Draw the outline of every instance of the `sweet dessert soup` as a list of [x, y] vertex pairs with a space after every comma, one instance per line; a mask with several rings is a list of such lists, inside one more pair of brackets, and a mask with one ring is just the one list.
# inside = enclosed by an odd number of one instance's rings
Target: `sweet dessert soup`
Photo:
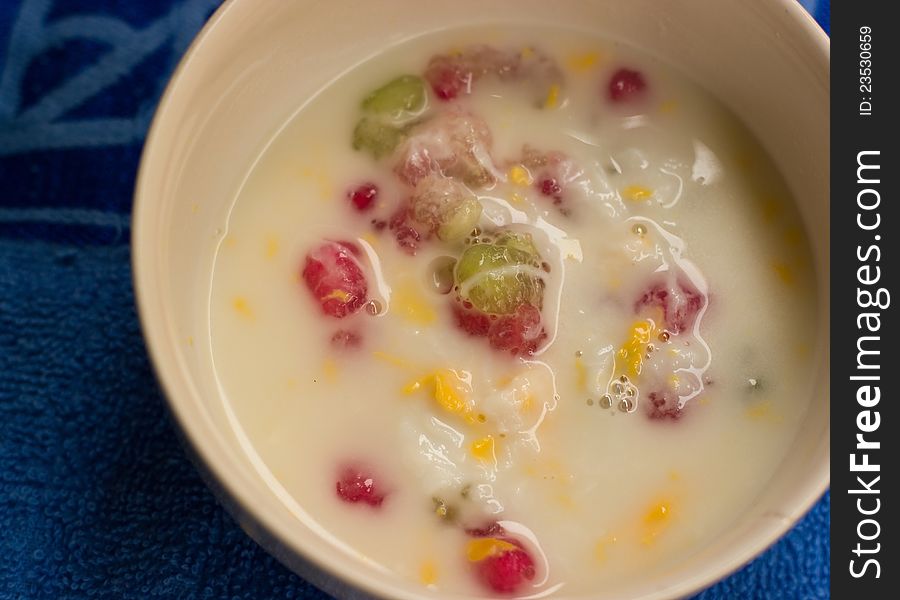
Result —
[[217, 254], [210, 294], [211, 351], [233, 425], [270, 485], [293, 510], [311, 515], [330, 539], [354, 556], [421, 585], [473, 596], [532, 597], [607, 591], [678, 562], [717, 538], [752, 504], [786, 454], [807, 408], [816, 342], [814, 283], [807, 242], [787, 188], [767, 156], [735, 117], [686, 75], [622, 44], [567, 30], [487, 27], [433, 34], [396, 46], [343, 75], [300, 110], [273, 139], [239, 191]]

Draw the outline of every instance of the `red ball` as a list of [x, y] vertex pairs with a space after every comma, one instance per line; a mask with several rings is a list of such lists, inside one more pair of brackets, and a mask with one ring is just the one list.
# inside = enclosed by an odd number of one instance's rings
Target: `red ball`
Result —
[[614, 73], [611, 78], [608, 85], [608, 94], [610, 99], [614, 102], [624, 102], [642, 94], [646, 88], [646, 83], [643, 76], [640, 72], [631, 70], [625, 68], [621, 68]]

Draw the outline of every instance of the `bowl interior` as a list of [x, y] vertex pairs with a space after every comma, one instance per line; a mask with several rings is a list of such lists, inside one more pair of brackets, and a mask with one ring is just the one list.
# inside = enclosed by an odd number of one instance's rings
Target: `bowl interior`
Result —
[[232, 0], [218, 11], [180, 67], [160, 107], [145, 150], [138, 183], [133, 232], [134, 272], [141, 318], [154, 362], [175, 416], [200, 459], [228, 497], [243, 525], [286, 563], [343, 598], [357, 594], [326, 574], [333, 573], [373, 595], [395, 599], [451, 596], [427, 592], [368, 565], [321, 530], [300, 507], [290, 508], [260, 475], [233, 430], [212, 371], [208, 324], [208, 299], [213, 256], [237, 189], [268, 141], [304, 102], [332, 79], [384, 48], [427, 31], [488, 21], [536, 23], [590, 30], [626, 41], [664, 59], [705, 85], [743, 119], [775, 160], [792, 189], [809, 233], [818, 278], [820, 313], [818, 369], [809, 414], [789, 454], [756, 504], [717, 543], [646, 579], [595, 594], [591, 598], [657, 598], [682, 596], [723, 576], [762, 550], [805, 512], [827, 486], [829, 443], [828, 347], [829, 49], [827, 38], [794, 1], [610, 0], [457, 0], [453, 3], [397, 1], [388, 10], [379, 2], [293, 0]]

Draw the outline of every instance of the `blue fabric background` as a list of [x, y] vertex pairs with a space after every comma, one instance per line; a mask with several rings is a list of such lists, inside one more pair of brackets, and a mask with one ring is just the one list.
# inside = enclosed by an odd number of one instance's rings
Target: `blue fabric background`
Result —
[[[324, 599], [328, 597], [285, 569], [250, 540], [220, 507], [184, 455], [170, 425], [143, 346], [133, 304], [129, 260], [129, 217], [134, 180], [143, 138], [164, 84], [194, 35], [218, 4], [218, 0], [1, 0], [0, 5], [0, 385], [0, 599], [65, 598], [281, 598]], [[827, 494], [790, 534], [739, 573], [699, 595], [698, 599], [817, 599], [829, 596], [829, 498]], [[828, 28], [828, 2], [804, 1], [804, 5]]]

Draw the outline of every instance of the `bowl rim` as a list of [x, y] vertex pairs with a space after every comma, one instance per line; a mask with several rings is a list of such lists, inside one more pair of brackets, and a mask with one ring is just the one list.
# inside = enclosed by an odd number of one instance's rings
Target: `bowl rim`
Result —
[[[152, 248], [152, 232], [149, 227], [152, 199], [146, 192], [148, 157], [157, 150], [160, 125], [168, 118], [173, 100], [187, 78], [193, 58], [218, 26], [243, 0], [225, 0], [208, 19], [185, 52], [170, 78], [160, 99], [149, 128], [141, 154], [135, 185], [131, 224], [131, 266], [136, 308], [143, 336], [155, 376], [163, 393], [168, 411], [176, 424], [181, 438], [216, 498], [251, 538], [290, 569], [296, 572], [274, 548], [285, 548], [319, 573], [368, 596], [394, 600], [415, 600], [421, 596], [395, 589], [388, 580], [345, 569], [338, 564], [322, 560], [308, 547], [299, 546], [287, 535], [281, 533], [274, 518], [262, 511], [256, 510], [243, 480], [227, 461], [220, 450], [215, 436], [209, 436], [201, 420], [192, 418], [185, 403], [177, 400], [180, 393], [192, 387], [188, 373], [173, 353], [176, 337], [169, 334], [171, 328], [161, 302], [153, 304], [154, 275], [146, 265], [145, 253]], [[742, 551], [731, 556], [730, 561], [701, 569], [667, 587], [642, 595], [639, 600], [665, 600], [694, 594], [724, 579], [744, 566], [774, 544], [808, 512], [830, 486], [830, 444], [826, 442], [823, 454], [810, 472], [813, 476], [806, 485], [791, 492], [791, 515], [781, 519], [758, 522], [741, 546]], [[774, 13], [783, 9], [787, 21], [797, 28], [795, 35], [803, 35], [819, 56], [830, 62], [830, 38], [809, 12], [796, 0], [768, 0], [760, 3], [760, 9]], [[827, 362], [829, 349], [826, 338], [823, 345]]]

